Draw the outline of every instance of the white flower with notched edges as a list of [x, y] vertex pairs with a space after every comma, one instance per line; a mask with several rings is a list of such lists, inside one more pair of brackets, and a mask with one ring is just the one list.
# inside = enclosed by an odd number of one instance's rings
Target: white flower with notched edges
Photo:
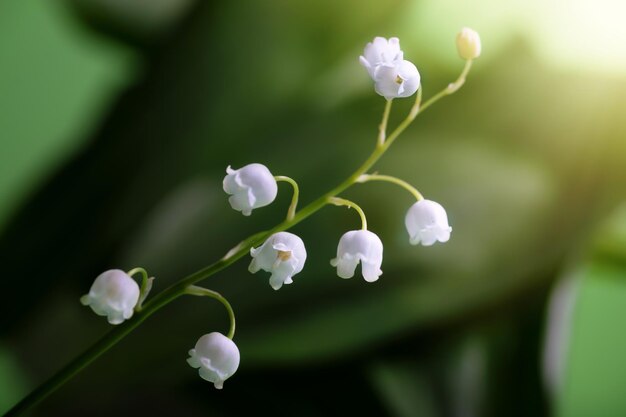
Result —
[[259, 248], [251, 248], [250, 252], [253, 259], [249, 266], [249, 271], [254, 274], [261, 269], [272, 274], [269, 281], [272, 288], [276, 290], [280, 289], [283, 284], [291, 284], [294, 275], [302, 271], [307, 255], [303, 241], [297, 236], [288, 232], [281, 232], [271, 235]]
[[368, 43], [365, 48], [364, 53], [360, 58], [360, 63], [364, 66], [375, 83], [375, 92], [389, 100], [396, 98], [408, 97], [414, 94], [418, 89], [420, 85], [420, 75], [414, 64], [409, 61], [403, 59], [403, 52], [401, 51], [398, 38], [391, 38], [388, 40], [382, 37], [376, 37], [373, 42]]
[[377, 235], [367, 230], [348, 231], [342, 236], [339, 242], [337, 252], [337, 257], [331, 260], [331, 265], [337, 267], [337, 273], [340, 278], [353, 278], [356, 267], [361, 261], [361, 269], [364, 279], [368, 282], [373, 282], [377, 280], [382, 273], [381, 269], [383, 254], [383, 244]]
[[80, 298], [80, 302], [86, 306], [90, 306], [95, 313], [101, 316], [106, 316], [110, 324], [116, 325], [132, 317], [136, 305], [139, 299], [140, 291], [138, 284], [126, 272], [116, 269], [112, 269], [104, 272], [97, 277], [90, 289], [89, 293]]
[[380, 67], [385, 67], [394, 66], [396, 61], [403, 61], [403, 53], [400, 48], [399, 40], [397, 37], [393, 37], [387, 40], [385, 37], [376, 37], [373, 41], [367, 44], [364, 50], [364, 54], [360, 58], [360, 62], [366, 69], [373, 80], [376, 81], [376, 74]]
[[457, 34], [456, 42], [457, 48], [459, 55], [462, 59], [468, 60], [472, 60], [480, 56], [481, 52], [481, 41], [480, 37], [478, 33], [472, 29], [465, 27]]
[[408, 97], [414, 94], [420, 88], [420, 75], [415, 65], [407, 60], [397, 61], [394, 66], [388, 66], [380, 67], [377, 73], [377, 77], [375, 81], [375, 92], [389, 100], [391, 99]]
[[223, 389], [223, 382], [234, 374], [238, 368], [240, 361], [240, 354], [236, 345], [232, 340], [218, 332], [212, 332], [199, 338], [194, 348], [189, 351], [190, 356], [186, 361], [194, 368], [198, 368], [200, 377], [210, 382], [214, 383], [215, 388], [219, 389]]
[[414, 245], [421, 244], [424, 246], [432, 246], [436, 241], [443, 242], [448, 242], [452, 229], [449, 225], [447, 215], [445, 210], [439, 203], [428, 200], [420, 200], [411, 206], [406, 214], [405, 221], [406, 228], [410, 237], [410, 243]]
[[241, 211], [243, 215], [249, 216], [253, 209], [269, 205], [273, 202], [276, 197], [278, 188], [274, 177], [266, 166], [257, 163], [253, 163], [236, 170], [228, 166], [226, 170], [227, 174], [223, 181], [223, 188], [226, 193], [230, 194], [229, 201], [234, 210]]

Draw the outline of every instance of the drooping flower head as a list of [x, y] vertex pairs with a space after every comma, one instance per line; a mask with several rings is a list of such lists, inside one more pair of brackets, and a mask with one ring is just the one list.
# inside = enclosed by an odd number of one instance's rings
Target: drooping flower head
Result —
[[424, 246], [432, 246], [436, 241], [443, 242], [448, 242], [452, 229], [449, 225], [447, 215], [445, 210], [439, 203], [429, 200], [420, 200], [411, 206], [406, 214], [405, 221], [406, 228], [410, 237], [410, 243], [413, 245], [421, 244]]
[[136, 305], [139, 299], [140, 291], [138, 284], [127, 274], [123, 270], [113, 269], [104, 272], [97, 277], [91, 287], [89, 293], [80, 298], [80, 302], [86, 306], [90, 306], [95, 313], [101, 316], [107, 316], [108, 322], [114, 325], [122, 323], [123, 321], [132, 317]]
[[468, 60], [472, 60], [480, 56], [481, 52], [481, 41], [480, 37], [478, 33], [472, 29], [465, 27], [457, 34], [456, 42], [459, 55], [462, 59]]
[[331, 265], [337, 267], [337, 273], [339, 277], [347, 279], [353, 277], [357, 266], [361, 261], [361, 267], [363, 278], [369, 282], [377, 281], [382, 272], [381, 268], [383, 255], [383, 245], [379, 237], [375, 234], [367, 230], [348, 231], [342, 236], [339, 242], [337, 252], [337, 257], [331, 260]]
[[253, 209], [269, 205], [273, 202], [276, 197], [278, 188], [274, 177], [266, 166], [257, 163], [253, 163], [236, 170], [228, 166], [226, 170], [227, 174], [223, 181], [223, 188], [226, 193], [230, 194], [229, 202], [234, 210], [241, 211], [243, 215], [249, 216]]
[[194, 348], [189, 351], [190, 356], [186, 361], [194, 368], [198, 368], [200, 377], [210, 382], [214, 383], [215, 388], [219, 389], [223, 389], [223, 382], [234, 374], [238, 368], [240, 361], [240, 355], [238, 347], [232, 340], [218, 332], [212, 332], [199, 338]]
[[288, 232], [281, 232], [271, 235], [259, 248], [251, 248], [250, 252], [253, 259], [249, 266], [249, 271], [254, 274], [261, 269], [272, 274], [269, 281], [272, 288], [276, 290], [280, 289], [283, 284], [291, 284], [294, 275], [302, 271], [307, 255], [303, 241], [297, 236]]

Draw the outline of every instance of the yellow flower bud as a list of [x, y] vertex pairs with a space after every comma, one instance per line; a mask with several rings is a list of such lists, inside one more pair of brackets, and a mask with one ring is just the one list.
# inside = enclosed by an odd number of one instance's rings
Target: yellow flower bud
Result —
[[472, 29], [465, 27], [458, 34], [456, 39], [457, 49], [459, 54], [462, 59], [467, 60], [471, 60], [476, 58], [480, 56], [481, 52], [481, 42], [480, 37], [478, 33]]

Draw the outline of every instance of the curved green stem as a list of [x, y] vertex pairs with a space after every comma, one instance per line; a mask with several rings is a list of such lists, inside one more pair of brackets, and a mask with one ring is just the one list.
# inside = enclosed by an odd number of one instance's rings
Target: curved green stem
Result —
[[396, 177], [391, 176], [387, 175], [369, 174], [362, 174], [356, 182], [363, 183], [370, 181], [383, 181], [393, 183], [402, 187], [408, 191], [419, 201], [425, 199], [422, 195], [417, 189], [407, 182]]
[[461, 73], [455, 82], [448, 84], [448, 86], [434, 96], [428, 100], [421, 106], [420, 111], [424, 110], [445, 96], [450, 95], [454, 93], [460, 89], [464, 85], [467, 76], [471, 68], [473, 60], [467, 60], [463, 69]]
[[367, 222], [365, 214], [361, 207], [355, 203], [349, 200], [337, 197], [332, 197], [328, 199], [328, 203], [338, 206], [346, 206], [350, 208], [354, 208], [358, 213], [361, 219], [362, 225], [362, 230], [367, 230]]
[[236, 325], [234, 312], [230, 304], [227, 299], [217, 292], [202, 287], [191, 285], [185, 289], [184, 293], [188, 295], [201, 296], [205, 296], [210, 297], [219, 301], [223, 304], [229, 316], [230, 324], [229, 331], [227, 337], [232, 340], [234, 336], [235, 330]]
[[278, 181], [288, 182], [293, 188], [293, 194], [291, 203], [289, 207], [286, 220], [288, 221], [294, 218], [298, 202], [299, 196], [299, 187], [296, 181], [289, 177], [285, 176], [274, 176], [275, 180]]
[[45, 398], [99, 357], [150, 316], [164, 306], [185, 293], [186, 288], [213, 275], [229, 266], [248, 254], [251, 248], [262, 243], [272, 234], [289, 229], [313, 214], [329, 203], [330, 199], [341, 193], [357, 182], [359, 177], [367, 172], [381, 157], [399, 136], [422, 111], [444, 96], [453, 93], [462, 85], [471, 65], [468, 60], [461, 76], [457, 79], [458, 87], [452, 91], [445, 90], [431, 98], [421, 108], [421, 87], [418, 92], [415, 103], [408, 115], [387, 138], [383, 144], [378, 144], [368, 158], [348, 178], [326, 193], [296, 212], [291, 219], [287, 219], [268, 230], [252, 235], [227, 252], [222, 259], [204, 268], [199, 270], [168, 287], [149, 301], [130, 319], [115, 327], [93, 345], [33, 391], [6, 413], [5, 417], [19, 415]]
[[142, 305], [152, 288], [154, 278], [149, 278], [147, 271], [144, 268], [138, 267], [127, 272], [128, 275], [132, 277], [134, 275], [141, 272], [142, 277], [142, 281], [140, 289], [140, 294], [138, 302], [134, 309], [136, 313], [142, 310]]
[[138, 273], [141, 273], [142, 277], [142, 287], [145, 285], [148, 279], [148, 275], [147, 271], [143, 268], [139, 267], [136, 267], [127, 272], [128, 275], [132, 277], [134, 275]]

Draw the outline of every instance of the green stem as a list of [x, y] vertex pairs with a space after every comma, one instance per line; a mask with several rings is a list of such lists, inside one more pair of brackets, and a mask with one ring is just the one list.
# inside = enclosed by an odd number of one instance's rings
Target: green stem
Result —
[[141, 272], [142, 277], [142, 281], [140, 290], [140, 294], [138, 302], [134, 309], [136, 313], [137, 312], [141, 311], [143, 302], [149, 293], [152, 287], [152, 282], [154, 278], [149, 278], [147, 271], [144, 268], [138, 267], [129, 271], [127, 274], [132, 277], [134, 275]]
[[425, 199], [422, 195], [417, 189], [407, 182], [396, 177], [391, 176], [387, 175], [369, 174], [364, 174], [359, 177], [358, 182], [362, 183], [370, 181], [383, 181], [393, 183], [398, 185], [402, 187], [408, 191], [419, 201]]
[[417, 115], [419, 113], [422, 99], [423, 92], [423, 88], [420, 86], [417, 93], [415, 102], [411, 109], [409, 113], [409, 118], [414, 119]]
[[293, 188], [293, 194], [291, 203], [288, 209], [286, 220], [289, 221], [294, 218], [298, 202], [299, 196], [299, 187], [296, 181], [289, 177], [285, 176], [274, 176], [275, 180], [278, 181], [288, 182]]
[[148, 279], [148, 274], [147, 272], [144, 268], [138, 267], [127, 272], [128, 275], [132, 277], [134, 275], [138, 273], [141, 273], [142, 277], [142, 287], [145, 285]]
[[[285, 220], [269, 230], [257, 233], [246, 239], [232, 249], [220, 260], [186, 277], [162, 291], [143, 306], [141, 311], [135, 313], [132, 318], [115, 327], [93, 345], [33, 391], [6, 413], [5, 417], [19, 415], [45, 398], [99, 357], [155, 312], [184, 293], [188, 287], [213, 275], [229, 266], [248, 254], [251, 248], [260, 244], [273, 234], [291, 228], [328, 204], [330, 198], [342, 193], [351, 186], [377, 162], [398, 137], [422, 111], [444, 96], [452, 93], [458, 89], [448, 93], [448, 88], [427, 101], [424, 105], [420, 107], [421, 97], [421, 87], [414, 105], [409, 114], [389, 136], [383, 144], [378, 144], [370, 155], [353, 174], [338, 185], [300, 210], [289, 220]], [[472, 63], [468, 61], [461, 75], [456, 82], [463, 81]]]
[[386, 137], [386, 133], [388, 121], [392, 105], [393, 100], [389, 98], [386, 102], [385, 108], [383, 113], [383, 117], [379, 126], [378, 147], [384, 144]]
[[235, 329], [236, 325], [234, 312], [230, 304], [227, 299], [217, 292], [201, 287], [192, 285], [186, 288], [185, 294], [197, 296], [207, 296], [217, 300], [221, 302], [224, 306], [229, 316], [230, 324], [229, 331], [227, 337], [232, 340], [235, 333]]
[[346, 206], [350, 208], [354, 208], [358, 213], [361, 219], [362, 225], [362, 230], [367, 230], [367, 222], [365, 214], [361, 207], [355, 203], [349, 200], [337, 197], [332, 197], [327, 201], [331, 204], [339, 206]]
[[144, 309], [141, 313], [137, 313], [133, 315], [132, 319], [128, 320], [112, 329], [94, 344], [48, 380], [33, 391], [5, 414], [5, 417], [15, 416], [19, 415], [40, 402], [91, 363], [107, 351], [138, 326], [146, 319], [161, 307], [177, 298], [181, 294], [177, 293], [170, 293], [166, 296], [160, 297], [159, 303], [154, 303], [151, 309]]
[[424, 110], [436, 102], [440, 99], [446, 96], [454, 93], [460, 89], [464, 85], [467, 76], [471, 68], [473, 60], [467, 60], [463, 69], [460, 75], [455, 82], [451, 83], [445, 88], [427, 101], [420, 107], [420, 112]]

